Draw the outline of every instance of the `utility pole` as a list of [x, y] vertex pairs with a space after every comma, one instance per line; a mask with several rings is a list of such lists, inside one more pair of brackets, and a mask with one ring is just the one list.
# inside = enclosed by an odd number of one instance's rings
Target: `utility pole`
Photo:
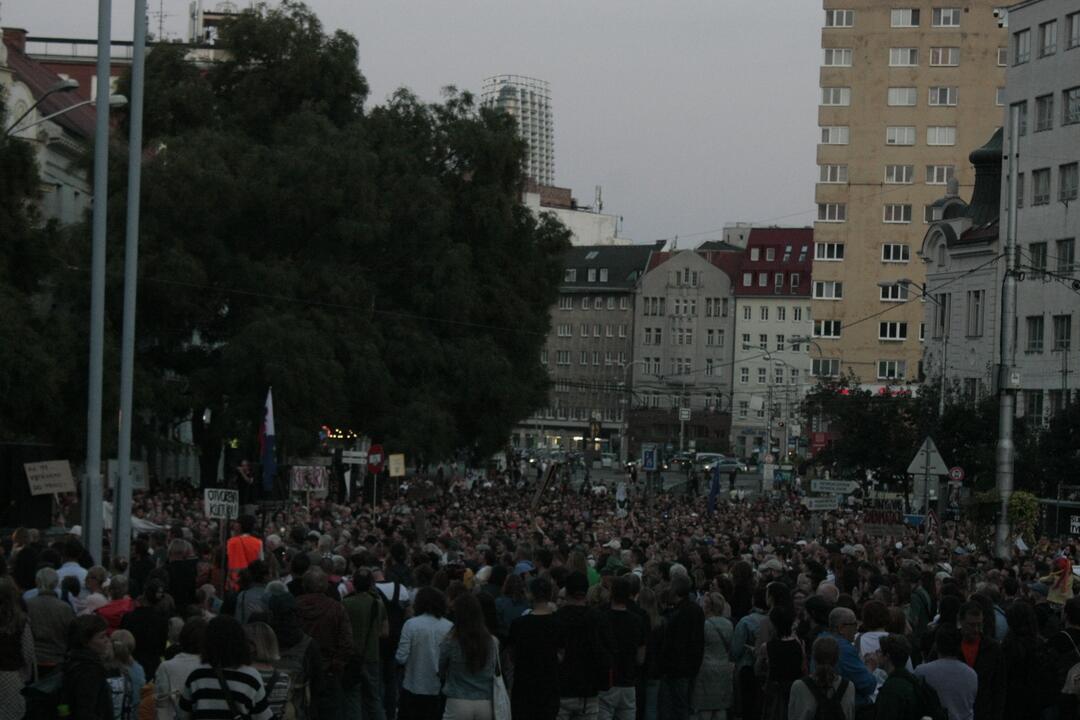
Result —
[[112, 11], [111, 0], [98, 0], [98, 11], [96, 112], [94, 149], [90, 316], [86, 462], [81, 494], [83, 541], [88, 552], [96, 563], [107, 564], [102, 556], [103, 498], [101, 467], [101, 432], [103, 397], [103, 375], [107, 214], [109, 114], [110, 104], [111, 28]]
[[1009, 528], [1008, 507], [1013, 490], [1015, 453], [1013, 434], [1016, 398], [1012, 375], [1015, 356], [1015, 331], [1017, 280], [1016, 276], [1017, 258], [1017, 184], [1019, 149], [1018, 144], [1018, 110], [1014, 105], [1009, 112], [1009, 138], [1007, 146], [1008, 180], [1008, 217], [1005, 250], [1006, 267], [1001, 300], [1001, 319], [999, 324], [1000, 360], [998, 372], [999, 416], [998, 441], [996, 451], [996, 484], [1001, 502], [995, 537], [995, 554], [1002, 558], [1009, 558]]
[[131, 452], [131, 438], [133, 419], [134, 345], [136, 306], [141, 181], [143, 93], [147, 20], [146, 13], [146, 0], [135, 0], [131, 86], [126, 231], [120, 386], [120, 430], [118, 440], [118, 476], [114, 490], [114, 523], [112, 553], [114, 557], [130, 558], [132, 497]]

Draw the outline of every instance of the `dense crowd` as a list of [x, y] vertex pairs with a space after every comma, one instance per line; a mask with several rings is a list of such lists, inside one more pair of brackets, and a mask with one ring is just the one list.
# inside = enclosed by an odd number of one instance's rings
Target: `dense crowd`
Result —
[[697, 494], [629, 494], [624, 500], [558, 483], [537, 499], [532, 488], [505, 478], [447, 478], [413, 483], [372, 506], [315, 500], [252, 508], [231, 526], [226, 547], [192, 491], [173, 488], [135, 498], [140, 527], [160, 527], [135, 540], [131, 557], [97, 565], [74, 533], [46, 538], [36, 530], [20, 529], [4, 542], [0, 573], [0, 718], [49, 717], [125, 720], [137, 718], [378, 720], [442, 718], [672, 718], [952, 720], [1072, 720], [1080, 687], [1080, 598], [1073, 600], [1072, 546], [1042, 538], [1005, 559], [993, 558], [974, 527], [948, 521], [933, 537], [903, 527], [892, 537], [868, 532], [858, 508], [811, 514], [791, 495], [722, 498], [714, 507]]

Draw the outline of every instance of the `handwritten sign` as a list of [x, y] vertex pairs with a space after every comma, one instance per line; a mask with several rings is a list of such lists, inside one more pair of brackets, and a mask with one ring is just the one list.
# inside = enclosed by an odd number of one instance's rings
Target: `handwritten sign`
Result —
[[31, 496], [36, 496], [57, 493], [64, 493], [75, 492], [75, 485], [68, 461], [60, 460], [24, 464]]
[[405, 458], [404, 454], [392, 454], [388, 456], [389, 470], [390, 477], [405, 477]]
[[329, 468], [321, 466], [295, 466], [290, 469], [290, 490], [297, 492], [318, 492], [327, 489]]
[[238, 516], [239, 502], [239, 492], [233, 489], [207, 488], [204, 492], [204, 514], [209, 519], [226, 520]]

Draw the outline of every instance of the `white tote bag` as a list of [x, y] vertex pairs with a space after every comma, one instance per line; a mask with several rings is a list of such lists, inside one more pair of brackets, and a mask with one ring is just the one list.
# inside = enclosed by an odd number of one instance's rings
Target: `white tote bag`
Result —
[[493, 680], [493, 694], [492, 699], [494, 720], [512, 720], [511, 715], [511, 706], [510, 699], [503, 676], [499, 656], [499, 648], [498, 641], [493, 639], [495, 658], [495, 672]]

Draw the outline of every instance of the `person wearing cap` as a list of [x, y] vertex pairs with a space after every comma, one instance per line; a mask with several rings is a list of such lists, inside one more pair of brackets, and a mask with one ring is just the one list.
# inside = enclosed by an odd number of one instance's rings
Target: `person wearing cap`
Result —
[[608, 625], [596, 610], [585, 605], [589, 585], [588, 578], [576, 570], [568, 575], [564, 584], [565, 598], [555, 617], [559, 627], [559, 649], [562, 655], [558, 673], [560, 701], [558, 720], [575, 720], [579, 718], [595, 718], [599, 710], [599, 691], [609, 686], [612, 667], [612, 652], [615, 645]]

